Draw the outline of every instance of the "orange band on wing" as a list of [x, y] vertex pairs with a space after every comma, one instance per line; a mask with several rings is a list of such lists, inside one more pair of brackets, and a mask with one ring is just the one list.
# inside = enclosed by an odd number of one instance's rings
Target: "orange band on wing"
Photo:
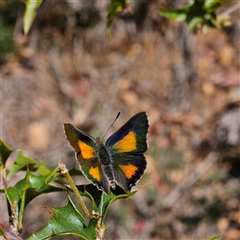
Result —
[[120, 152], [130, 152], [136, 149], [137, 144], [136, 140], [136, 136], [134, 132], [132, 131], [130, 131], [125, 137], [118, 142], [113, 145], [113, 148], [117, 149], [119, 153]]
[[130, 164], [128, 165], [119, 165], [119, 166], [122, 170], [127, 178], [130, 179], [135, 173], [138, 169], [136, 166]]
[[98, 167], [94, 168], [95, 167], [91, 167], [89, 170], [89, 174], [95, 179], [98, 181], [100, 181], [101, 177], [100, 176], [100, 172]]
[[94, 155], [94, 149], [90, 146], [83, 142], [79, 140], [78, 139], [78, 144], [81, 151], [81, 154], [84, 159], [88, 159], [93, 157]]

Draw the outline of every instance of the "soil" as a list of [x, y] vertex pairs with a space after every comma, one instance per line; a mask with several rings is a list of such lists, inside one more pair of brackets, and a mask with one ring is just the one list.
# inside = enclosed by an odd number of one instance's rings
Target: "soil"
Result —
[[[76, 7], [67, 10], [67, 14], [63, 11], [64, 7], [59, 4], [54, 9], [42, 7], [29, 35], [24, 37], [16, 28], [15, 40], [18, 44], [18, 52], [10, 56], [7, 62], [1, 66], [2, 78], [1, 90], [2, 96], [1, 113], [2, 139], [13, 148], [22, 148], [27, 156], [44, 161], [52, 170], [61, 159], [70, 169], [76, 165], [73, 152], [64, 136], [63, 123], [68, 122], [95, 137], [104, 135], [119, 111], [120, 116], [107, 135], [112, 133], [137, 112], [146, 111], [151, 122], [148, 137], [149, 149], [146, 155], [148, 166], [146, 173], [137, 185], [140, 189], [134, 198], [127, 201], [119, 201], [114, 204], [106, 219], [106, 239], [206, 239], [223, 233], [221, 239], [240, 239], [240, 161], [239, 156], [240, 136], [240, 84], [240, 48], [239, 44], [240, 14], [239, 9], [231, 14], [232, 25], [222, 29], [209, 29], [207, 33], [189, 33], [186, 24], [167, 21], [155, 12], [156, 3], [152, 3], [141, 28], [132, 20], [120, 18], [114, 19], [109, 42], [106, 38], [106, 21], [103, 15], [104, 7], [99, 4], [96, 9], [99, 14], [99, 20], [84, 27], [77, 16], [80, 10]], [[67, 202], [67, 194], [61, 194], [60, 198], [55, 194], [49, 194], [41, 197], [27, 208], [23, 236], [28, 236], [29, 232], [37, 231], [46, 220], [37, 225], [38, 219], [47, 219], [48, 214], [43, 212], [40, 205], [58, 206]], [[8, 162], [7, 169], [12, 167], [14, 156]], [[80, 177], [75, 179], [78, 184], [86, 180]], [[19, 176], [15, 176], [10, 184], [16, 182]], [[9, 220], [4, 218], [5, 223]]]

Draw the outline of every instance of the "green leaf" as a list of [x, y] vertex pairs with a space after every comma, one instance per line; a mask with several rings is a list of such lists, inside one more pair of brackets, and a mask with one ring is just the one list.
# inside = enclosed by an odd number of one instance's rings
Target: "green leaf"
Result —
[[[107, 211], [111, 204], [118, 199], [128, 199], [134, 196], [137, 191], [137, 190], [127, 194], [119, 187], [117, 185], [116, 189], [111, 191], [109, 195], [107, 195], [102, 191], [100, 191], [97, 187], [92, 184], [88, 184], [90, 185], [85, 185], [77, 186], [80, 195], [85, 196], [91, 200], [93, 208], [93, 216], [94, 216], [91, 220], [96, 218], [97, 220], [97, 224], [95, 230], [98, 237], [97, 239], [102, 239], [105, 232], [105, 230], [104, 219], [107, 213]], [[72, 190], [70, 186], [66, 184], [66, 187]], [[90, 223], [89, 226], [87, 227], [90, 227]]]
[[13, 166], [9, 172], [8, 172], [7, 176], [7, 180], [9, 180], [13, 174], [21, 170], [25, 170], [28, 168], [26, 167], [32, 165], [36, 165], [39, 163], [36, 160], [29, 158], [25, 156], [24, 155], [21, 149], [19, 153], [19, 154]]
[[49, 223], [46, 227], [42, 229], [38, 232], [29, 237], [28, 240], [32, 240], [45, 239], [55, 235], [68, 235], [70, 234], [78, 236], [84, 239], [95, 240], [97, 236], [96, 232], [98, 220], [97, 218], [92, 218], [87, 226], [86, 222], [81, 214], [76, 208], [71, 199], [69, 195], [68, 197], [69, 201], [67, 206], [56, 208], [47, 208], [51, 215]]
[[107, 20], [107, 34], [109, 38], [110, 32], [110, 28], [116, 14], [124, 10], [129, 11], [130, 9], [130, 5], [128, 1], [129, 0], [111, 0], [111, 2], [108, 9]]
[[48, 184], [48, 180], [50, 175], [52, 175], [52, 173], [49, 174], [44, 176], [36, 176], [29, 172], [29, 169], [26, 174], [25, 178], [16, 183], [16, 185], [8, 188], [9, 189], [5, 189], [5, 193], [6, 195], [11, 208], [12, 214], [17, 221], [18, 229], [21, 230], [22, 228], [22, 218], [24, 210], [28, 203], [33, 199], [41, 194], [50, 192], [63, 191], [65, 190], [61, 188], [54, 187]]
[[90, 185], [85, 185], [77, 186], [77, 187], [79, 191], [80, 195], [85, 196], [91, 200], [93, 206], [93, 210], [101, 216], [102, 216], [102, 223], [106, 214], [108, 209], [111, 204], [118, 199], [128, 199], [133, 197], [137, 191], [137, 190], [127, 194], [121, 188], [117, 186], [116, 189], [111, 191], [109, 195], [106, 195], [103, 191], [97, 190], [99, 189], [92, 184], [88, 184]]
[[223, 234], [222, 232], [220, 235], [219, 233], [219, 235], [212, 238], [207, 239], [209, 240], [220, 240], [220, 239]]
[[[16, 183], [16, 185], [8, 188], [9, 189], [6, 189], [7, 196], [9, 200], [10, 203], [17, 202], [22, 199], [22, 194], [23, 196], [24, 192], [28, 191], [27, 197], [26, 199], [25, 206], [34, 198], [41, 194], [51, 192], [58, 191], [62, 191], [65, 189], [54, 187], [48, 184], [48, 180], [49, 176], [53, 173], [43, 176], [37, 176], [33, 174], [29, 171], [27, 171], [25, 178]], [[32, 193], [34, 194], [32, 196], [31, 192]]]
[[190, 4], [189, 5], [179, 9], [160, 9], [158, 10], [159, 14], [160, 14], [168, 18], [173, 19], [176, 21], [185, 21], [188, 25], [189, 30], [192, 32], [194, 31], [200, 26], [204, 29], [206, 29], [210, 27], [216, 28], [217, 27], [216, 22], [216, 15], [215, 13], [216, 9], [220, 7], [222, 3], [218, 0], [205, 0], [207, 1], [199, 0], [192, 0]]
[[24, 32], [26, 35], [29, 31], [33, 21], [36, 15], [37, 10], [40, 5], [42, 2], [42, 0], [27, 0], [25, 4], [26, 4], [26, 9], [24, 13], [23, 24]]
[[185, 21], [187, 17], [187, 11], [184, 9], [159, 9], [158, 12], [163, 16], [167, 18], [172, 19], [176, 21]]
[[208, 0], [204, 2], [204, 9], [205, 9], [212, 12], [217, 10], [217, 7], [218, 9], [221, 5], [220, 1], [214, 0]]
[[196, 29], [197, 25], [201, 23], [202, 22], [202, 18], [198, 17], [194, 17], [196, 18], [192, 18], [191, 21], [188, 22], [188, 27], [190, 31], [191, 32], [192, 32]]
[[40, 162], [36, 171], [36, 173], [40, 174], [41, 175], [46, 175], [50, 173], [51, 171], [45, 164], [44, 166], [44, 162]]
[[0, 141], [0, 164], [2, 163], [4, 167], [7, 160], [10, 155], [14, 150], [9, 147], [1, 138]]
[[112, 21], [114, 17], [117, 13], [122, 11], [127, 8], [128, 4], [129, 6], [128, 0], [111, 0], [111, 2], [108, 9], [108, 16], [107, 14], [108, 25], [109, 27], [109, 25]]

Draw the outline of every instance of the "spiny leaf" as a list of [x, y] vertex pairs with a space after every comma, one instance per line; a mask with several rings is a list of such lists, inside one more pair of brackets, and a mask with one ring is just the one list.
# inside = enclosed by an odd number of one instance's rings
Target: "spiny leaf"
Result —
[[[15, 186], [12, 186], [7, 189], [6, 188], [7, 196], [10, 201], [10, 203], [16, 202], [22, 198], [23, 193], [29, 190], [30, 190], [29, 195], [28, 193], [26, 204], [30, 202], [32, 199], [40, 194], [49, 192], [58, 191], [62, 191], [65, 189], [54, 187], [48, 184], [47, 179], [48, 179], [50, 174], [43, 176], [36, 176], [28, 171], [27, 172], [25, 178], [17, 182]], [[31, 197], [31, 190], [34, 194], [35, 195]]]
[[87, 227], [87, 225], [81, 213], [76, 209], [69, 195], [68, 197], [69, 201], [67, 206], [57, 208], [53, 208], [47, 207], [51, 215], [50, 220], [47, 226], [31, 236], [28, 240], [43, 239], [49, 238], [56, 235], [68, 235], [70, 234], [78, 236], [84, 239], [92, 240], [96, 239], [96, 231], [98, 222], [97, 218], [92, 218]]
[[107, 195], [102, 191], [98, 190], [98, 188], [91, 184], [87, 185], [77, 186], [78, 189], [81, 196], [82, 195], [88, 197], [91, 201], [93, 206], [93, 210], [98, 213], [102, 217], [102, 221], [103, 221], [109, 207], [112, 203], [118, 199], [128, 199], [133, 197], [137, 191], [134, 191], [128, 194], [124, 192], [121, 188], [117, 186], [116, 189], [111, 191], [109, 195]]
[[0, 163], [4, 164], [3, 165], [3, 167], [4, 167], [7, 160], [10, 155], [14, 150], [9, 147], [1, 138], [0, 141]]
[[54, 187], [48, 184], [48, 180], [50, 175], [52, 175], [52, 173], [49, 174], [44, 176], [36, 176], [31, 173], [27, 171], [25, 178], [19, 181], [16, 185], [4, 190], [11, 208], [11, 210], [17, 220], [18, 229], [21, 230], [22, 228], [22, 218], [25, 208], [30, 201], [36, 197], [41, 194], [51, 192], [62, 191], [65, 189]]
[[23, 23], [24, 27], [24, 32], [26, 35], [29, 31], [33, 21], [36, 15], [36, 12], [38, 8], [42, 2], [42, 0], [26, 0], [26, 9], [24, 13]]
[[37, 165], [38, 163], [37, 161], [31, 158], [29, 158], [25, 156], [24, 155], [21, 149], [19, 153], [19, 154], [13, 166], [9, 172], [8, 172], [7, 176], [7, 180], [9, 180], [13, 174], [19, 171], [20, 170], [25, 170], [27, 166], [32, 165]]

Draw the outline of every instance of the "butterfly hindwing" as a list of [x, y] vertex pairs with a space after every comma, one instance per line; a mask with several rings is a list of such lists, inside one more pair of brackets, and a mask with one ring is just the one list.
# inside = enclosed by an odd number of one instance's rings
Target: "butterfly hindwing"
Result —
[[148, 120], [147, 116], [145, 112], [140, 112], [128, 120], [122, 127], [109, 137], [109, 138], [106, 143], [106, 146], [110, 148], [110, 150], [114, 152], [124, 153], [144, 153], [147, 149], [148, 148], [147, 141], [147, 134], [149, 126]]
[[110, 186], [109, 181], [103, 171], [101, 164], [95, 161], [87, 161], [89, 162], [85, 162], [81, 165], [80, 166], [82, 171], [87, 178], [95, 185], [101, 190], [103, 191], [108, 195], [110, 192]]
[[74, 149], [76, 153], [76, 157], [80, 165], [81, 170], [86, 177], [95, 185], [100, 189], [107, 193], [108, 194], [110, 190], [110, 186], [108, 180], [103, 172], [101, 164], [99, 162], [95, 153], [95, 145], [93, 141], [81, 131], [72, 125], [68, 123], [64, 124], [64, 128], [66, 136], [70, 144]]
[[139, 155], [134, 154], [116, 153], [113, 155], [114, 161], [112, 167], [116, 183], [126, 192], [130, 192], [132, 187], [136, 184], [143, 174], [146, 168], [147, 164], [145, 157], [143, 154], [137, 154]]

